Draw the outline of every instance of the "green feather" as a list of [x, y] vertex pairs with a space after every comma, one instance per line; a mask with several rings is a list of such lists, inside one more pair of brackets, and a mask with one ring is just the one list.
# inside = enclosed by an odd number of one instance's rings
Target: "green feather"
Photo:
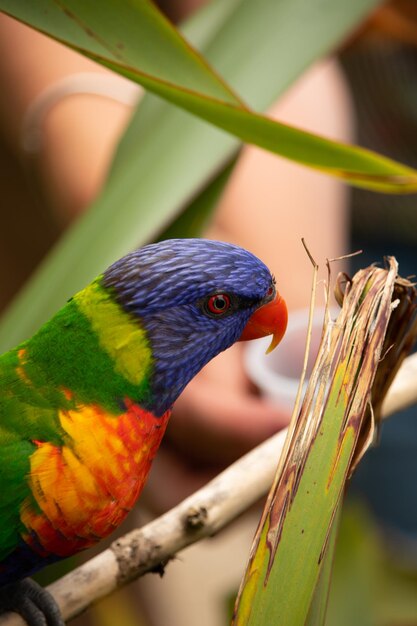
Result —
[[18, 542], [20, 533], [23, 529], [20, 519], [20, 505], [30, 493], [29, 485], [24, 478], [29, 473], [29, 458], [33, 451], [35, 446], [28, 442], [17, 438], [13, 441], [11, 440], [5, 445], [2, 444], [2, 452], [0, 462], [0, 484], [2, 487], [0, 510], [0, 560], [7, 556], [14, 548]]
[[87, 404], [95, 404], [116, 415], [121, 414], [120, 401], [127, 397], [138, 402], [149, 397], [149, 379], [152, 367], [152, 355], [146, 336], [137, 319], [123, 311], [98, 279], [71, 300], [29, 340], [0, 357], [0, 474], [1, 495], [0, 502], [0, 560], [16, 547], [21, 530], [20, 509], [23, 502], [31, 493], [28, 483], [30, 468], [30, 457], [36, 447], [35, 440], [48, 441], [58, 446], [71, 443], [60, 425], [59, 411]]
[[26, 349], [26, 374], [52, 407], [73, 408], [73, 403], [64, 397], [65, 388], [72, 392], [76, 403], [89, 404], [94, 402], [113, 414], [121, 411], [117, 400], [127, 397], [140, 401], [149, 395], [149, 374], [151, 366], [151, 352], [144, 334], [137, 321], [122, 310], [112, 299], [109, 293], [96, 281], [72, 299], [28, 342], [19, 347]]

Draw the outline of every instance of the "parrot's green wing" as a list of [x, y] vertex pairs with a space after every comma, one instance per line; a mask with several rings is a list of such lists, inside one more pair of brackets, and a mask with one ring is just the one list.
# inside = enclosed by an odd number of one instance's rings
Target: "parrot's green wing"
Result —
[[22, 527], [20, 513], [25, 500], [31, 495], [30, 480], [30, 458], [36, 448], [36, 441], [49, 441], [62, 442], [62, 434], [59, 427], [57, 408], [26, 379], [21, 363], [24, 352], [23, 347], [0, 356], [0, 487], [1, 491], [0, 504], [0, 561], [18, 545]]

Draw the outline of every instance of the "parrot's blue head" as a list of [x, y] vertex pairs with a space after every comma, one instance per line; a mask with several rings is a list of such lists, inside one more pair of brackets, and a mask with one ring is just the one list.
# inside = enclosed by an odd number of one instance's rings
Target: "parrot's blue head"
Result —
[[274, 279], [267, 267], [255, 256], [242, 248], [228, 243], [198, 239], [174, 239], [146, 246], [124, 257], [111, 266], [103, 275], [103, 285], [112, 290], [115, 298], [124, 309], [137, 317], [147, 333], [154, 361], [151, 383], [152, 400], [147, 408], [160, 415], [171, 406], [185, 386], [209, 360], [241, 338], [253, 338], [274, 333], [276, 345], [286, 330], [286, 305], [276, 292]]

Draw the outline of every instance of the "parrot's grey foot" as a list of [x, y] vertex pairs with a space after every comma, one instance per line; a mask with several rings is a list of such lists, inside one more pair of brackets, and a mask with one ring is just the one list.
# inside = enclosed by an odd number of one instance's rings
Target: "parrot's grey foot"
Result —
[[65, 626], [58, 606], [51, 594], [34, 581], [28, 578], [5, 586], [0, 589], [0, 613], [11, 611], [17, 613], [26, 621], [29, 626]]

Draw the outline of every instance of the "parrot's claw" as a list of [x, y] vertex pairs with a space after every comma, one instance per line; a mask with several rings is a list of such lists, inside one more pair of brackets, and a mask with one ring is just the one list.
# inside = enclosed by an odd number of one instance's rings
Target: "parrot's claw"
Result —
[[50, 593], [33, 580], [27, 578], [17, 582], [7, 585], [0, 589], [0, 614], [8, 611], [17, 613], [26, 621], [29, 626], [65, 626], [64, 622], [57, 604]]

